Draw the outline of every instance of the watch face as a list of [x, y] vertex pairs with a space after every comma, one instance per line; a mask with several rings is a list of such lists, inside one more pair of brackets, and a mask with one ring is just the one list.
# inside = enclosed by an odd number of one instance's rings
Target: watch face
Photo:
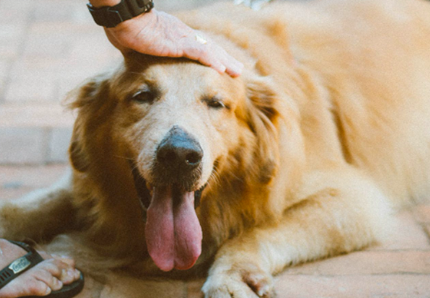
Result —
[[141, 7], [145, 6], [151, 3], [153, 1], [151, 0], [137, 0], [137, 1]]
[[103, 26], [107, 28], [112, 28], [116, 26], [122, 22], [130, 19], [139, 15], [143, 13], [148, 12], [152, 9], [154, 5], [152, 0], [121, 0], [121, 2], [116, 5], [112, 6], [106, 6], [98, 8], [94, 8], [89, 2], [87, 5], [89, 10], [95, 22], [99, 25]]

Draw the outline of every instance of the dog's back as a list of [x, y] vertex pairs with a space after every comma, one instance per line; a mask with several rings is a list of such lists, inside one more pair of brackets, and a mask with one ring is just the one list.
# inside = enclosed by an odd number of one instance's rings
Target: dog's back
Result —
[[[272, 4], [258, 13], [258, 20], [245, 15], [242, 21], [255, 28], [261, 26], [261, 32], [268, 30], [273, 37], [274, 23], [284, 24], [286, 31], [285, 38], [293, 58], [313, 78], [309, 85], [320, 87], [318, 96], [323, 95], [323, 106], [328, 106], [334, 121], [333, 132], [339, 140], [345, 160], [352, 165], [360, 167], [374, 178], [397, 205], [406, 205], [411, 199], [418, 200], [424, 197], [430, 190], [430, 54], [430, 2], [417, 0], [397, 1], [388, 0], [378, 1], [359, 1], [333, 0], [293, 4], [289, 3]], [[314, 116], [307, 106], [316, 102], [300, 103], [302, 118]], [[314, 139], [316, 144], [323, 133], [313, 126], [307, 139]], [[263, 27], [269, 25], [273, 28]]]
[[430, 2], [417, 0], [403, 1], [336, 1], [316, 2], [305, 14], [297, 12], [284, 10], [290, 29], [292, 48], [295, 57], [308, 67], [314, 71], [328, 91], [327, 96], [332, 106], [332, 113], [337, 125], [337, 131], [346, 160], [370, 173], [399, 204], [405, 203], [408, 198], [419, 199], [430, 191], [430, 37]]

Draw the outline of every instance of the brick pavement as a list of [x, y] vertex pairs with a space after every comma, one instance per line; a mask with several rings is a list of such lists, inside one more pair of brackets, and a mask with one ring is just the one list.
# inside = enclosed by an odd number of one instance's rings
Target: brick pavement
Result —
[[[399, 224], [386, 241], [362, 251], [297, 266], [287, 269], [276, 277], [276, 288], [279, 298], [345, 298], [430, 298], [430, 204], [419, 205], [398, 214]], [[53, 164], [34, 166], [0, 166], [0, 199], [9, 199], [18, 197], [34, 189], [47, 186], [63, 174], [66, 168], [65, 164]], [[144, 293], [161, 293], [149, 298], [197, 298], [202, 297], [200, 290], [204, 280], [196, 280], [188, 282], [173, 281], [159, 282], [149, 281], [145, 282], [135, 281]], [[127, 289], [118, 289], [118, 291], [127, 293]]]
[[[107, 42], [101, 28], [94, 25], [85, 8], [83, 0], [0, 0], [0, 91], [0, 199], [15, 198], [37, 188], [49, 185], [64, 172], [67, 146], [74, 117], [60, 104], [67, 92], [91, 75], [101, 71], [120, 58], [118, 52]], [[286, 270], [276, 278], [276, 288], [280, 298], [293, 297], [358, 297], [417, 298], [430, 297], [430, 204], [424, 204], [398, 214], [399, 226], [393, 232], [392, 237], [382, 244], [363, 251], [294, 267]], [[142, 292], [161, 293], [158, 297], [201, 298], [200, 288], [203, 280], [188, 282], [140, 282]], [[179, 1], [157, 0], [157, 7], [161, 10], [171, 11], [180, 7], [191, 8], [213, 1], [207, 0], [183, 0]]]

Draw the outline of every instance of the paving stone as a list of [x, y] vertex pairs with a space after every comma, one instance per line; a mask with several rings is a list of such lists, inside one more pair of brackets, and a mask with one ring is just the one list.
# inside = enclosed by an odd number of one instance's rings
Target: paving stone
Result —
[[10, 68], [10, 64], [11, 66], [12, 60], [10, 59], [4, 59], [0, 58], [0, 80], [2, 80], [6, 79], [9, 74]]
[[31, 189], [27, 189], [22, 187], [18, 188], [5, 188], [1, 189], [0, 187], [0, 200], [7, 200], [19, 198], [25, 195], [31, 191]]
[[[120, 52], [113, 47], [109, 42], [101, 29], [91, 34], [82, 34], [70, 36], [73, 42], [70, 43], [70, 58], [78, 60], [85, 60], [89, 58], [93, 60], [105, 62], [107, 66], [111, 60], [121, 56]], [[86, 67], [91, 66], [91, 64], [86, 63]]]
[[11, 60], [7, 59], [2, 59], [0, 58], [1, 59], [0, 62], [0, 106], [4, 98], [2, 97], [5, 91], [5, 86], [8, 79], [9, 72], [10, 70]]
[[[171, 297], [185, 298], [186, 293], [185, 286], [184, 282], [180, 281], [162, 280], [164, 281], [147, 281], [143, 279], [133, 279], [129, 277], [126, 278], [122, 276], [116, 275], [112, 277], [115, 281], [116, 287], [114, 288], [104, 288], [101, 294], [101, 298], [105, 295], [109, 295], [109, 297], [152, 298], [173, 298]], [[134, 295], [139, 292], [139, 296]]]
[[413, 213], [416, 219], [421, 223], [423, 223], [430, 224], [430, 204], [423, 204], [414, 209], [414, 213]]
[[[25, 46], [23, 50], [23, 56], [33, 58], [43, 59], [46, 57], [61, 57], [68, 53], [67, 52], [69, 48], [68, 40], [64, 38], [59, 39], [57, 35], [39, 34], [30, 34], [30, 36], [27, 40]], [[61, 28], [56, 29], [61, 31]]]
[[[6, 40], [2, 40], [0, 44], [0, 56], [3, 59], [10, 58], [8, 59], [16, 58], [18, 57], [18, 53], [20, 49], [21, 41], [19, 38], [7, 38]], [[0, 36], [3, 35], [0, 31]]]
[[428, 238], [426, 234], [423, 230], [421, 225], [418, 223], [416, 221], [413, 214], [407, 210], [401, 212], [397, 215], [398, 223], [392, 231], [392, 235], [387, 235], [387, 239], [379, 244], [369, 247], [369, 250], [407, 250], [414, 249], [425, 250], [430, 249], [430, 243]]
[[419, 251], [414, 250], [410, 251], [401, 251], [397, 252], [389, 251], [366, 251], [356, 252], [336, 257], [329, 258], [325, 260], [306, 264], [288, 269], [285, 274], [298, 275], [317, 275], [326, 276], [345, 275], [398, 274], [430, 274], [430, 251]]
[[166, 0], [164, 1], [159, 1], [155, 2], [155, 5], [156, 9], [169, 12], [177, 11], [182, 10], [187, 10], [194, 9], [198, 7], [207, 5], [213, 3], [222, 1], [224, 0], [201, 1], [203, 0], [192, 0], [172, 1]]
[[0, 166], [0, 191], [18, 189], [32, 190], [46, 187], [52, 184], [65, 174], [69, 166], [62, 164], [50, 164], [52, 165], [36, 166]]
[[34, 7], [33, 14], [33, 21], [36, 22], [54, 23], [59, 21], [64, 22], [73, 22], [74, 18], [73, 17], [76, 10], [87, 10], [85, 2], [79, 1], [65, 1], [46, 0], [42, 1], [37, 1], [37, 5]]
[[10, 73], [11, 78], [13, 79], [30, 80], [35, 77], [42, 77], [43, 79], [50, 80], [55, 79], [61, 71], [62, 69], [61, 63], [63, 62], [63, 58], [59, 57], [44, 57], [44, 59], [33, 58], [29, 57], [22, 57], [22, 59], [15, 60], [12, 66]]
[[[2, 59], [9, 58], [17, 57], [19, 53], [21, 44], [24, 36], [26, 32], [26, 28], [25, 24], [20, 24], [9, 23], [4, 24], [0, 23], [0, 41], [1, 39], [0, 47], [0, 51]], [[2, 12], [0, 9], [0, 16]]]
[[2, 0], [0, 3], [0, 11], [1, 13], [0, 24], [14, 24], [23, 23], [27, 22], [30, 16], [35, 0], [18, 0], [20, 1], [12, 0]]
[[19, 78], [11, 80], [6, 88], [5, 99], [6, 102], [40, 102], [53, 101], [58, 98], [54, 95], [56, 95], [56, 86], [55, 81], [34, 74], [31, 78], [23, 79]]
[[[14, 104], [3, 104], [0, 108], [0, 128], [11, 128], [16, 127], [20, 128], [43, 127], [47, 128], [52, 127], [72, 127], [75, 117], [73, 113], [58, 103], [54, 104], [44, 103], [46, 104], [36, 103]], [[31, 130], [27, 130], [27, 132], [32, 132]]]
[[51, 163], [64, 163], [68, 162], [68, 149], [72, 133], [72, 128], [53, 128], [51, 131], [49, 141], [49, 146], [48, 157], [47, 161]]
[[292, 297], [299, 298], [346, 298], [410, 298], [428, 298], [430, 291], [430, 276], [426, 275], [381, 275], [359, 276], [310, 276], [306, 275], [288, 276], [281, 276], [277, 278], [276, 287], [278, 298], [288, 298]]
[[198, 279], [200, 280], [195, 280], [187, 282], [186, 285], [187, 290], [187, 294], [186, 298], [203, 298], [204, 296], [202, 292], [201, 293], [201, 289], [205, 281], [205, 279]]
[[0, 164], [40, 164], [45, 161], [46, 143], [46, 130], [39, 128], [0, 128]]
[[0, 57], [0, 78], [4, 78], [8, 75], [10, 70], [10, 66], [12, 62], [12, 60], [11, 59], [7, 59], [3, 58]]

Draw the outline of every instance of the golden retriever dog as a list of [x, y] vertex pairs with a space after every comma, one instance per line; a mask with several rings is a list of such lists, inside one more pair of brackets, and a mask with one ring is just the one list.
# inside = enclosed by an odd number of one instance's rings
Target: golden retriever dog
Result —
[[[421, 0], [329, 0], [303, 3], [273, 3], [256, 12], [242, 6], [224, 3], [179, 15], [184, 21], [221, 45], [246, 66], [241, 77], [234, 78], [189, 60], [150, 57], [135, 53], [127, 56], [118, 68], [92, 79], [80, 89], [71, 105], [77, 116], [70, 148], [72, 174], [53, 187], [0, 205], [0, 236], [9, 239], [29, 238], [46, 245], [48, 250], [70, 253], [89, 279], [96, 275], [96, 281], [87, 283], [87, 297], [97, 296], [97, 284], [108, 283], [115, 292], [115, 285], [129, 282], [127, 297], [155, 297], [133, 289], [141, 281], [153, 276], [176, 277], [208, 275], [202, 290], [210, 298], [274, 297], [272, 277], [287, 266], [361, 249], [381, 240], [394, 223], [392, 212], [426, 197], [430, 192], [430, 2]], [[102, 278], [104, 274], [115, 274], [118, 278]]]

